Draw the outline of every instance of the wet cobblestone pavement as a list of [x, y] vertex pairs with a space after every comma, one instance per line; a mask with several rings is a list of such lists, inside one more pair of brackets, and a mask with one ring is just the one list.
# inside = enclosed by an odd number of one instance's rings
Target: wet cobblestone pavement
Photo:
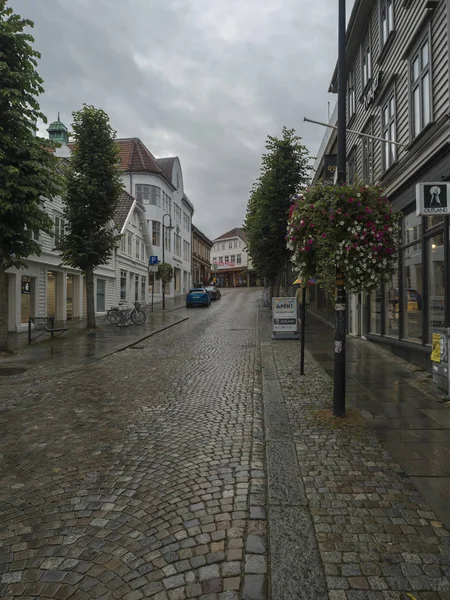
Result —
[[262, 411], [257, 375], [257, 291], [240, 290], [225, 295], [209, 309], [186, 311], [189, 320], [155, 336], [132, 349], [111, 356], [79, 372], [0, 388], [0, 598], [115, 599], [183, 600], [191, 597], [206, 600], [259, 600], [265, 598], [267, 563]]
[[189, 319], [134, 346], [76, 372], [0, 387], [0, 599], [87, 599], [226, 600], [450, 600], [450, 535], [356, 410], [349, 426], [337, 427], [322, 411], [331, 404], [332, 382], [311, 355], [307, 356], [307, 377], [298, 377], [298, 342], [271, 341], [259, 290], [230, 290], [208, 309], [176, 311]]
[[[299, 342], [269, 343], [273, 357], [265, 363], [275, 370], [281, 396], [280, 413], [285, 409], [298, 462], [298, 469], [315, 534], [328, 592], [327, 597], [322, 592], [299, 594], [298, 598], [328, 598], [334, 600], [447, 600], [450, 596], [450, 532], [441, 524], [397, 463], [384, 448], [357, 413], [351, 426], [336, 429], [336, 423], [324, 416], [323, 409], [330, 408], [332, 400], [332, 381], [308, 353], [306, 359], [306, 377], [298, 376]], [[278, 536], [269, 517], [271, 545], [276, 544]], [[273, 597], [286, 599], [293, 596], [277, 592]], [[268, 341], [267, 329], [264, 324], [263, 333]], [[269, 497], [271, 486], [270, 467], [269, 463]], [[298, 586], [306, 573], [300, 573]], [[303, 509], [296, 507], [297, 514]]]

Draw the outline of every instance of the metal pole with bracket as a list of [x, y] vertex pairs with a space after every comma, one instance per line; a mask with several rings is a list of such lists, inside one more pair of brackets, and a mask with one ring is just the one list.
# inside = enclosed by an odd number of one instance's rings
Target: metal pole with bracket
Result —
[[[343, 273], [337, 267], [336, 275], [335, 320], [334, 363], [334, 378], [333, 411], [334, 416], [345, 417], [346, 341], [346, 298], [345, 281]], [[338, 150], [337, 157], [338, 185], [344, 184], [346, 180], [346, 54], [346, 0], [339, 0], [338, 35], [338, 131], [337, 138]]]

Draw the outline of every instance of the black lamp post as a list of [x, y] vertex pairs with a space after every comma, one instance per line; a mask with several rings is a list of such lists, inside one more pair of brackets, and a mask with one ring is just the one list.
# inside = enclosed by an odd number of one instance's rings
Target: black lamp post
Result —
[[[345, 416], [346, 335], [346, 294], [343, 273], [337, 268], [336, 276], [335, 321], [334, 373], [333, 415], [340, 417]], [[338, 173], [337, 184], [342, 185], [346, 179], [346, 55], [346, 0], [339, 0], [338, 31], [338, 119], [337, 142], [338, 146], [337, 157], [337, 169]]]
[[[165, 217], [169, 216], [169, 226], [166, 228], [169, 230], [169, 234], [170, 236], [170, 231], [174, 228], [172, 224], [172, 219], [170, 214], [168, 213], [167, 213], [163, 215], [162, 220], [162, 230], [163, 234], [162, 247], [162, 261], [164, 264], [165, 260], [165, 226], [164, 221]], [[163, 311], [165, 308], [165, 283], [166, 282], [162, 281], [162, 293]]]

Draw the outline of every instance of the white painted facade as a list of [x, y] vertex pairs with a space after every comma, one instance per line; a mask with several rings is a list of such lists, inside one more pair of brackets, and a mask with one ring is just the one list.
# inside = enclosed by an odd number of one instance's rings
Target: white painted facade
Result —
[[116, 279], [114, 303], [116, 306], [120, 302], [134, 302], [147, 303], [149, 299], [148, 260], [152, 252], [151, 238], [148, 228], [145, 210], [134, 200], [125, 223], [120, 232], [122, 236], [120, 243], [115, 252], [115, 271]]
[[[12, 268], [7, 270], [8, 300], [8, 330], [13, 333], [27, 330], [29, 316], [54, 316], [56, 320], [81, 319], [86, 315], [86, 297], [84, 278], [78, 270], [62, 265], [60, 255], [54, 250], [55, 238], [63, 226], [62, 220], [63, 206], [61, 198], [56, 197], [52, 202], [45, 202], [45, 209], [54, 221], [54, 236], [39, 231], [38, 241], [41, 247], [41, 255], [27, 258], [27, 267], [20, 269]], [[104, 313], [114, 304], [116, 279], [115, 274], [115, 261], [114, 255], [108, 263], [95, 271], [94, 291], [98, 316]]]
[[245, 270], [248, 266], [249, 257], [246, 248], [246, 243], [238, 236], [234, 236], [228, 238], [215, 240], [211, 252], [211, 263], [217, 266], [217, 271], [240, 267]]
[[[19, 332], [27, 330], [29, 317], [38, 316], [53, 316], [59, 321], [82, 319], [86, 317], [87, 305], [85, 279], [79, 270], [62, 265], [59, 253], [54, 249], [56, 238], [64, 228], [63, 216], [63, 203], [61, 197], [55, 197], [52, 202], [46, 201], [44, 207], [54, 223], [53, 235], [39, 231], [38, 241], [41, 247], [41, 255], [27, 258], [27, 267], [20, 269], [12, 268], [7, 270], [8, 302], [8, 331]], [[109, 309], [124, 300], [144, 302], [148, 302], [148, 258], [152, 251], [151, 240], [144, 208], [132, 198], [131, 206], [126, 219], [121, 229], [122, 239], [108, 263], [96, 269], [94, 276], [94, 296], [97, 316], [104, 316]], [[68, 148], [64, 146], [57, 151], [58, 155], [66, 157]]]
[[[191, 245], [191, 228], [194, 209], [184, 193], [182, 172], [180, 162], [176, 158], [173, 168], [172, 184], [163, 176], [149, 172], [137, 173], [126, 172], [122, 174], [122, 181], [127, 192], [141, 201], [145, 209], [147, 223], [151, 240], [152, 250], [159, 262], [165, 261], [174, 267], [174, 279], [166, 288], [166, 297], [185, 295], [192, 284], [191, 265], [192, 250]], [[147, 198], [142, 196], [143, 189], [139, 186], [153, 186], [160, 191], [156, 196]], [[155, 280], [155, 298], [161, 297], [161, 283]], [[165, 245], [163, 257], [163, 234], [165, 238]], [[169, 230], [170, 218], [174, 229]], [[165, 217], [163, 222], [164, 215], [171, 215]]]

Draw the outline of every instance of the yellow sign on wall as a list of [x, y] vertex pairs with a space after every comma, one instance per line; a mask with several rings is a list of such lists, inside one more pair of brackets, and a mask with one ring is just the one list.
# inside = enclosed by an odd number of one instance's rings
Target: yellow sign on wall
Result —
[[440, 337], [441, 337], [439, 333], [433, 333], [432, 336], [432, 345], [431, 360], [434, 362], [440, 362], [441, 360], [440, 343]]

